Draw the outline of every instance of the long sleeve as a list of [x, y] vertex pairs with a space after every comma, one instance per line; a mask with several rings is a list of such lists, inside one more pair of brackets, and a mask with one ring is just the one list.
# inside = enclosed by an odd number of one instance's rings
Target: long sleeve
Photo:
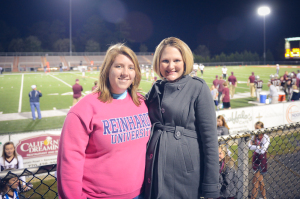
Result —
[[197, 104], [195, 106], [197, 130], [201, 138], [201, 142], [200, 145], [202, 146], [204, 154], [204, 174], [202, 186], [202, 191], [203, 197], [213, 198], [217, 198], [219, 195], [219, 170], [218, 149], [218, 145], [216, 123], [216, 118], [214, 105], [212, 100], [211, 100], [209, 88], [204, 81], [199, 95], [195, 103]]
[[252, 135], [252, 137], [248, 144], [250, 150], [257, 152], [255, 153], [264, 154], [266, 152], [269, 146], [270, 142], [270, 138], [266, 135], [264, 135], [264, 136], [261, 142], [262, 142], [262, 143], [261, 147], [256, 145], [252, 145], [254, 144], [250, 143], [254, 141], [254, 137]]
[[73, 113], [69, 113], [66, 118], [62, 131], [60, 139], [58, 156], [57, 159], [57, 174], [58, 190], [60, 198], [64, 198], [68, 199], [75, 198], [86, 198], [82, 191], [82, 184], [84, 164], [86, 155], [85, 152], [88, 142], [89, 136], [86, 130], [87, 128], [84, 123], [77, 115]]

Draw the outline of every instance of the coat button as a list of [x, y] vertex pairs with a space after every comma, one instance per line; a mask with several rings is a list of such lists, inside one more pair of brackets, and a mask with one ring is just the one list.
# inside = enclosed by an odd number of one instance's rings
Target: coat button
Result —
[[151, 183], [151, 181], [149, 177], [148, 179], [148, 183]]
[[165, 109], [163, 107], [161, 110], [162, 113], [165, 113]]
[[153, 158], [153, 154], [150, 154], [149, 157], [151, 160]]
[[177, 131], [176, 134], [177, 137], [180, 137], [181, 134], [180, 131]]
[[177, 88], [179, 91], [181, 89], [181, 85], [180, 84]]

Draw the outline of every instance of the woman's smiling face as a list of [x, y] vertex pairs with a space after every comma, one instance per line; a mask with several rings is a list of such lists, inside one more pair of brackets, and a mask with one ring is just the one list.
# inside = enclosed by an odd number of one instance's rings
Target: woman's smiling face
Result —
[[160, 72], [163, 77], [167, 80], [171, 82], [175, 81], [182, 77], [182, 76], [184, 72], [184, 62], [182, 56], [180, 52], [177, 48], [169, 46], [167, 46], [163, 51], [161, 56], [160, 63]]

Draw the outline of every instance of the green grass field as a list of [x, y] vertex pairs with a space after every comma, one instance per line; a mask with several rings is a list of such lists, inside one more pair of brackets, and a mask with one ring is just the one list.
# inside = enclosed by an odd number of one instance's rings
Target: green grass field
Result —
[[[93, 82], [98, 79], [99, 72], [86, 72], [86, 78], [82, 77], [80, 72], [58, 72], [49, 74], [41, 73], [27, 73], [23, 74], [15, 73], [7, 73], [0, 76], [0, 113], [4, 114], [9, 113], [30, 112], [29, 98], [28, 94], [31, 90], [31, 85], [37, 85], [37, 89], [41, 91], [43, 95], [40, 99], [40, 104], [41, 110], [68, 109], [72, 104], [72, 86], [77, 78], [80, 79], [80, 84], [83, 86], [84, 94], [88, 94], [95, 83]], [[0, 122], [0, 133], [17, 132], [55, 128], [61, 128], [65, 117], [54, 117], [52, 118], [43, 119], [39, 122], [33, 122], [31, 119], [7, 121]], [[276, 70], [275, 67], [261, 67], [239, 66], [228, 66], [228, 77], [232, 71], [237, 78], [238, 84], [236, 90], [236, 94], [249, 92], [249, 88], [247, 85], [247, 81], [252, 72], [255, 72], [255, 75], [259, 75], [264, 82], [263, 90], [268, 90], [267, 84], [270, 74], [275, 74]], [[208, 86], [211, 86], [216, 74], [217, 75], [222, 76], [222, 67], [205, 67], [203, 79], [207, 82]], [[231, 100], [231, 107], [236, 108], [255, 105], [247, 103], [254, 100], [249, 94], [248, 98], [235, 99]], [[143, 76], [142, 80], [140, 84], [140, 88], [143, 94], [147, 93], [151, 87], [152, 83]], [[296, 71], [296, 68], [287, 67], [280, 69], [280, 76], [283, 75], [285, 71]], [[200, 72], [198, 72], [197, 76], [201, 77]]]

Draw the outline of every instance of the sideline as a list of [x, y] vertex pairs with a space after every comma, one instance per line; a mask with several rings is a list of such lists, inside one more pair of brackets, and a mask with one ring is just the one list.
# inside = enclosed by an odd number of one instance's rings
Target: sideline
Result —
[[23, 88], [24, 74], [22, 74], [21, 86], [20, 93], [19, 102], [18, 113], [22, 112], [21, 111], [22, 105], [22, 98]]

